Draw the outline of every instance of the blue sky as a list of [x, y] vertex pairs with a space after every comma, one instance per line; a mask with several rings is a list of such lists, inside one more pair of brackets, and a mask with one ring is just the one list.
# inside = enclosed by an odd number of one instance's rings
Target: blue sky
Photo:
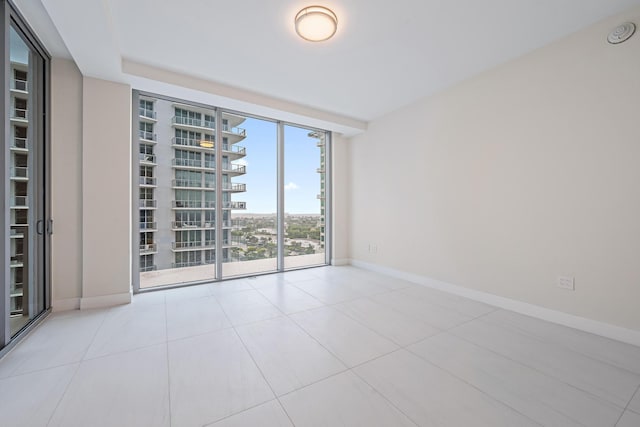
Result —
[[[233, 195], [233, 200], [247, 201], [247, 213], [275, 213], [277, 205], [277, 174], [276, 170], [277, 154], [277, 124], [257, 119], [249, 118], [238, 126], [246, 129], [246, 138], [236, 144], [246, 147], [247, 156], [238, 162], [247, 164], [247, 173], [232, 180], [247, 184], [247, 192]], [[316, 145], [317, 140], [307, 136], [310, 130], [285, 125], [285, 212], [293, 214], [320, 214], [320, 202], [316, 197], [320, 190], [320, 175], [315, 171], [320, 165], [320, 150]], [[243, 214], [239, 210], [236, 214]]]

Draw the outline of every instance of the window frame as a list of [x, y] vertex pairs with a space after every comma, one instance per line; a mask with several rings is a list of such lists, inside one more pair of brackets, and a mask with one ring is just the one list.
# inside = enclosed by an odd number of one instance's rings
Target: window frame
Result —
[[[195, 112], [179, 108], [180, 104], [190, 107], [214, 111], [216, 122], [222, 124], [215, 132], [225, 144], [226, 137], [222, 136], [222, 131], [228, 131], [229, 125], [228, 119], [221, 118], [223, 114], [236, 115], [276, 123], [278, 128], [277, 144], [278, 156], [277, 176], [278, 210], [276, 223], [278, 227], [278, 267], [276, 271], [263, 273], [252, 273], [247, 276], [262, 275], [330, 265], [332, 258], [332, 223], [333, 219], [332, 202], [332, 192], [325, 190], [324, 209], [324, 264], [284, 269], [284, 126], [292, 126], [325, 134], [325, 166], [324, 185], [326, 189], [332, 189], [332, 131], [302, 124], [261, 116], [249, 113], [181, 99], [159, 94], [133, 89], [132, 94], [134, 105], [141, 97], [167, 101], [175, 104], [173, 113], [175, 117], [194, 119], [200, 121], [200, 127], [205, 127], [205, 113]], [[151, 288], [140, 289], [139, 259], [137, 246], [132, 245], [132, 286], [134, 294], [164, 289], [237, 279], [245, 276], [226, 277], [222, 275], [222, 264], [226, 261], [220, 258], [216, 259], [216, 271], [215, 278], [204, 280]], [[198, 201], [203, 203], [202, 209], [210, 209], [211, 205], [215, 206], [214, 217], [220, 212], [224, 215], [222, 207], [217, 205], [218, 198], [224, 201], [231, 196], [229, 192], [220, 191], [223, 184], [222, 180], [216, 184], [215, 192], [204, 192], [204, 198], [198, 197]], [[215, 140], [213, 135], [195, 130], [175, 129], [172, 138], [173, 142], [178, 138], [198, 141], [202, 139]], [[205, 152], [201, 159], [204, 165], [209, 155], [214, 166], [216, 162], [215, 153], [222, 153], [222, 146], [213, 152]], [[136, 221], [139, 218], [133, 215], [132, 242], [136, 238], [135, 234], [138, 229]], [[136, 188], [139, 179], [136, 175], [139, 169], [134, 166], [132, 184]], [[132, 130], [140, 119], [136, 111], [132, 113]], [[134, 152], [136, 144], [141, 144], [133, 131], [132, 145]], [[200, 196], [200, 190], [191, 190], [184, 189], [176, 191], [187, 192], [192, 191]], [[222, 239], [217, 239], [216, 252], [222, 254], [218, 249]], [[178, 192], [175, 196], [176, 202], [192, 200], [178, 200]], [[185, 151], [189, 151], [189, 145], [185, 145]], [[220, 159], [221, 166], [225, 156]]]

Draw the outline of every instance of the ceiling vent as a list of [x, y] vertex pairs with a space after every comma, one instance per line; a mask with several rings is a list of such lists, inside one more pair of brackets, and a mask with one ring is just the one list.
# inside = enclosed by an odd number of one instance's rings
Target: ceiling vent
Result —
[[636, 30], [636, 26], [633, 22], [628, 22], [620, 25], [616, 28], [608, 35], [607, 39], [610, 44], [619, 44], [624, 42], [633, 36]]

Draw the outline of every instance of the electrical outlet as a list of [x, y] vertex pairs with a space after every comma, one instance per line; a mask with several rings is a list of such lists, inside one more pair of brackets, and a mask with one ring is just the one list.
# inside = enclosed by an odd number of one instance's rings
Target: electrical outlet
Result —
[[557, 287], [564, 289], [571, 290], [575, 290], [575, 282], [574, 277], [564, 276], [558, 276], [557, 279], [556, 283]]

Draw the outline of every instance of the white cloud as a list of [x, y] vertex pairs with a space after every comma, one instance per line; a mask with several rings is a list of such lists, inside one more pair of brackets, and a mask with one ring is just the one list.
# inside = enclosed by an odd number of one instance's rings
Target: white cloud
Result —
[[293, 182], [290, 182], [284, 186], [285, 190], [288, 191], [299, 189], [299, 186]]

